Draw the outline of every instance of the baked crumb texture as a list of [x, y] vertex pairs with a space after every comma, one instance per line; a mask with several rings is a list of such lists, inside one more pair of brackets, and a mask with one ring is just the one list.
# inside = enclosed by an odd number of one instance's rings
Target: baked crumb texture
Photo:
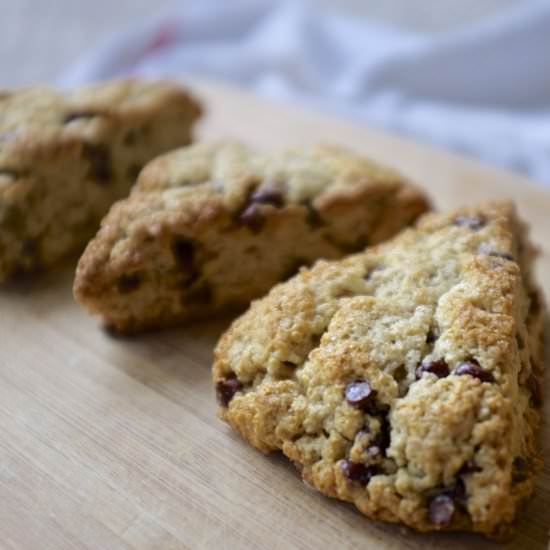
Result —
[[97, 236], [89, 245], [78, 265], [74, 290], [77, 300], [93, 312], [101, 314], [107, 324], [116, 331], [126, 333], [170, 324], [189, 319], [206, 318], [218, 312], [248, 306], [251, 300], [266, 293], [272, 286], [296, 272], [299, 267], [320, 258], [336, 258], [386, 239], [417, 218], [429, 206], [423, 194], [396, 172], [335, 146], [305, 147], [274, 156], [256, 153], [238, 142], [193, 145], [156, 159], [145, 168], [129, 198], [116, 204], [105, 219]]
[[542, 401], [543, 355], [543, 300], [531, 276], [533, 250], [511, 204], [494, 203], [443, 214], [430, 214], [392, 240], [340, 261], [320, 261], [274, 289], [233, 323], [217, 345], [213, 372], [222, 418], [255, 447], [264, 452], [281, 451], [296, 465], [304, 480], [328, 496], [351, 502], [366, 516], [391, 522], [401, 522], [420, 531], [471, 530], [497, 538], [508, 534], [520, 502], [532, 493], [539, 461], [534, 440]]
[[23, 273], [50, 266], [68, 254], [83, 248], [97, 230], [100, 221], [114, 201], [127, 195], [143, 165], [157, 155], [189, 143], [191, 139], [191, 127], [200, 114], [200, 106], [184, 91], [174, 83], [127, 80], [96, 85], [65, 94], [49, 88], [37, 87], [13, 92], [0, 90], [0, 283]]

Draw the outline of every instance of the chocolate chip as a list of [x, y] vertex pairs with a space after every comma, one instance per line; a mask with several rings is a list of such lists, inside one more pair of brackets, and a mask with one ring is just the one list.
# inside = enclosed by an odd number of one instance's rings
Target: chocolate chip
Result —
[[471, 216], [466, 215], [462, 216], [458, 216], [454, 221], [454, 225], [461, 226], [465, 226], [470, 228], [476, 230], [480, 229], [485, 226], [486, 222], [483, 218], [476, 216]]
[[284, 195], [280, 184], [274, 182], [263, 185], [251, 194], [246, 205], [238, 217], [240, 223], [247, 226], [254, 232], [259, 232], [262, 228], [265, 222], [265, 217], [261, 207], [258, 205], [270, 205], [279, 208], [284, 207]]
[[363, 410], [373, 416], [384, 416], [389, 412], [390, 406], [376, 400], [377, 391], [371, 389], [367, 380], [356, 380], [345, 387], [345, 395], [347, 400], [350, 405], [355, 406]]
[[426, 343], [428, 344], [432, 344], [436, 342], [439, 337], [439, 335], [435, 329], [430, 329], [427, 334], [426, 337]]
[[481, 469], [476, 463], [473, 459], [468, 459], [463, 465], [459, 471], [459, 474], [466, 474], [473, 473], [481, 471]]
[[367, 466], [361, 463], [356, 463], [346, 459], [345, 459], [340, 462], [340, 468], [347, 479], [351, 481], [356, 481], [365, 486], [367, 485], [372, 477], [380, 473], [380, 469], [376, 466]]
[[475, 378], [479, 379], [483, 382], [493, 382], [494, 378], [491, 372], [483, 370], [476, 361], [473, 359], [459, 364], [455, 370], [453, 374], [460, 375], [469, 375]]
[[194, 246], [192, 241], [182, 237], [178, 237], [172, 241], [171, 250], [177, 264], [181, 269], [187, 273], [193, 272], [194, 252]]
[[281, 208], [284, 204], [284, 198], [281, 190], [276, 188], [272, 186], [266, 186], [261, 188], [260, 188], [251, 194], [249, 201], [250, 203], [269, 204], [278, 208]]
[[383, 416], [388, 414], [390, 409], [389, 405], [373, 400], [369, 403], [365, 409], [369, 414]]
[[405, 365], [401, 365], [395, 369], [393, 373], [394, 380], [399, 383], [406, 379], [408, 375], [408, 373], [407, 369]]
[[120, 277], [117, 282], [117, 286], [118, 290], [121, 294], [129, 293], [135, 290], [140, 286], [141, 282], [141, 276], [138, 274], [125, 274]]
[[375, 456], [381, 454], [385, 457], [386, 451], [390, 444], [390, 428], [389, 423], [386, 417], [382, 417], [380, 431], [376, 435], [372, 441], [367, 448], [367, 452], [372, 456]]
[[431, 522], [440, 527], [447, 527], [452, 523], [452, 519], [455, 511], [455, 504], [452, 498], [445, 494], [441, 494], [432, 499], [429, 503], [428, 515]]
[[97, 111], [89, 110], [82, 110], [80, 111], [74, 111], [66, 114], [63, 120], [63, 124], [67, 124], [75, 120], [88, 120], [96, 117], [101, 115], [101, 113]]
[[90, 164], [89, 172], [89, 176], [98, 182], [102, 184], [108, 183], [111, 179], [112, 175], [111, 158], [110, 150], [106, 145], [92, 144], [84, 144], [83, 150], [83, 154]]
[[224, 407], [227, 407], [233, 398], [235, 394], [243, 388], [243, 386], [240, 381], [236, 378], [230, 378], [223, 380], [219, 381], [216, 385], [216, 391], [217, 399], [220, 405]]
[[254, 233], [259, 232], [262, 228], [265, 222], [265, 217], [262, 212], [260, 207], [256, 204], [252, 204], [247, 207], [244, 210], [239, 216], [239, 222], [244, 225], [250, 228]]
[[542, 385], [537, 377], [532, 372], [528, 379], [528, 386], [531, 392], [531, 397], [533, 404], [536, 408], [542, 407], [543, 403]]
[[528, 465], [525, 459], [521, 457], [516, 457], [513, 462], [512, 480], [514, 483], [518, 483], [524, 481], [528, 478]]
[[296, 368], [298, 365], [296, 363], [289, 361], [282, 361], [282, 363], [285, 367], [292, 368]]
[[346, 386], [345, 391], [346, 399], [350, 405], [364, 409], [375, 396], [376, 392], [373, 391], [367, 380], [356, 380]]
[[444, 494], [454, 499], [455, 501], [464, 502], [466, 501], [466, 488], [465, 484], [463, 480], [459, 478], [456, 482], [454, 486], [450, 488], [445, 490], [442, 494]]
[[415, 371], [415, 376], [418, 381], [426, 371], [427, 372], [434, 374], [439, 378], [445, 377], [449, 375], [449, 369], [448, 365], [445, 360], [443, 358], [432, 361], [424, 361], [418, 365]]
[[[467, 495], [466, 486], [462, 478], [458, 477], [453, 485], [431, 490], [427, 494], [429, 502], [434, 502], [432, 501], [438, 498], [443, 497], [450, 499], [455, 509], [465, 507], [467, 499]], [[459, 475], [463, 474], [464, 467], [459, 471]]]

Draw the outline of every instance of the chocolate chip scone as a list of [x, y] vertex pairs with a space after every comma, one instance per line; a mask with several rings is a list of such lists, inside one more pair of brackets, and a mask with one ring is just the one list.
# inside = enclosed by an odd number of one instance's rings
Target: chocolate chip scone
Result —
[[105, 219], [97, 236], [89, 245], [78, 265], [75, 286], [75, 297], [87, 308], [102, 315], [109, 327], [125, 333], [211, 315], [224, 310], [243, 307], [297, 270], [300, 265], [308, 264], [321, 257], [336, 258], [386, 239], [417, 218], [429, 206], [423, 194], [396, 172], [335, 146], [304, 147], [275, 156], [254, 152], [238, 142], [195, 145], [169, 154], [154, 161], [144, 169], [129, 198], [116, 204]]
[[539, 468], [535, 439], [539, 415], [543, 369], [543, 302], [531, 275], [533, 251], [510, 203], [495, 203], [444, 214], [430, 214], [392, 240], [340, 261], [322, 261], [273, 289], [230, 327], [216, 347], [213, 373], [222, 417], [254, 446], [266, 453], [280, 450], [298, 467], [304, 479], [324, 494], [352, 503], [368, 517], [406, 524], [418, 530], [471, 530], [495, 537], [506, 535], [521, 500], [533, 492], [535, 471]]
[[32, 88], [16, 92], [0, 91], [0, 282], [21, 273], [51, 265], [70, 252], [81, 249], [97, 230], [100, 221], [114, 201], [127, 195], [143, 165], [157, 155], [189, 143], [191, 139], [191, 127], [200, 114], [200, 106], [184, 91], [174, 83], [127, 80], [96, 85], [65, 94], [49, 88]]

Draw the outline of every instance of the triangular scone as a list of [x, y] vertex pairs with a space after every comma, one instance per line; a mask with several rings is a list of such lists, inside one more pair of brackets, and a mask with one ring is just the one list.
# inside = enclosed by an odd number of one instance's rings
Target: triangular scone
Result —
[[129, 198], [116, 204], [105, 219], [97, 236], [89, 245], [79, 263], [75, 283], [75, 297], [87, 308], [102, 315], [107, 325], [120, 332], [130, 332], [198, 317], [206, 318], [228, 308], [241, 308], [304, 265], [320, 258], [336, 258], [391, 237], [428, 208], [427, 200], [419, 190], [396, 172], [340, 148], [329, 146], [302, 147], [279, 155], [260, 154], [238, 143], [197, 144], [169, 154], [154, 161], [145, 168]]
[[192, 125], [199, 116], [201, 108], [178, 84], [160, 81], [154, 82], [127, 80], [99, 84], [64, 93], [49, 88], [37, 87], [13, 92], [0, 90], [0, 283], [23, 272], [50, 266], [68, 253], [81, 251], [96, 231], [100, 221], [113, 202], [127, 195], [141, 168], [154, 157], [167, 151], [190, 143]]
[[384, 244], [337, 262], [322, 261], [275, 288], [232, 324], [217, 346], [213, 371], [222, 417], [253, 445], [264, 452], [280, 450], [298, 467], [304, 479], [326, 495], [354, 503], [367, 516], [393, 522], [401, 522], [421, 531], [448, 529], [473, 530], [497, 537], [507, 531], [521, 500], [532, 492], [538, 463], [534, 437], [541, 405], [543, 309], [541, 297], [531, 277], [532, 250], [510, 203], [495, 203], [444, 214], [427, 214], [417, 225]]

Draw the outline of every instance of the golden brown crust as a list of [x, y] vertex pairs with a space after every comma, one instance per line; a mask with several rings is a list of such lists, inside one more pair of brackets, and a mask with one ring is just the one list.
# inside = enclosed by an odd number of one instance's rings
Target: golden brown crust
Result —
[[114, 206], [80, 261], [75, 282], [75, 297], [87, 308], [102, 315], [107, 323], [123, 333], [209, 315], [227, 309], [245, 306], [302, 265], [311, 263], [319, 257], [336, 258], [387, 238], [411, 222], [428, 207], [426, 197], [399, 174], [340, 148], [329, 146], [304, 147], [275, 156], [257, 153], [237, 142], [195, 145], [158, 158], [145, 168], [130, 197]]
[[198, 104], [176, 84], [161, 81], [153, 82], [129, 80], [104, 83], [64, 94], [49, 88], [32, 88], [15, 92], [7, 92], [0, 97], [0, 282], [22, 271], [28, 271], [53, 264], [66, 254], [84, 246], [111, 204], [127, 194], [142, 166], [156, 155], [190, 142], [192, 125], [201, 112]]
[[535, 441], [541, 395], [543, 314], [542, 299], [530, 276], [532, 249], [510, 203], [495, 203], [444, 214], [429, 214], [389, 242], [337, 262], [322, 261], [272, 290], [267, 297], [254, 302], [247, 313], [233, 323], [216, 347], [213, 377], [221, 403], [220, 416], [263, 453], [280, 450], [298, 466], [305, 480], [327, 495], [354, 503], [366, 516], [406, 524], [421, 531], [467, 529], [498, 537], [507, 532], [522, 499], [531, 494], [539, 462]]

